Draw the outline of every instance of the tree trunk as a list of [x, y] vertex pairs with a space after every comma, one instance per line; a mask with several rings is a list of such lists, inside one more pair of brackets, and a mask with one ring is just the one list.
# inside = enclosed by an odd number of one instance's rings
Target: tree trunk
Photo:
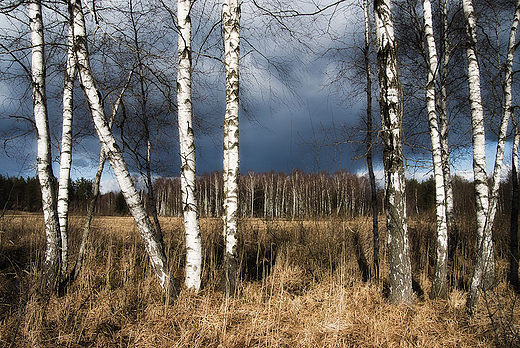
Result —
[[447, 106], [447, 87], [449, 70], [448, 68], [451, 57], [451, 48], [448, 40], [448, 23], [447, 6], [448, 0], [442, 0], [441, 2], [442, 8], [443, 28], [443, 36], [442, 40], [443, 50], [443, 62], [442, 67], [440, 108], [439, 113], [440, 135], [442, 152], [443, 170], [444, 177], [447, 215], [450, 228], [455, 232], [457, 232], [457, 227], [455, 219], [453, 195], [451, 180], [449, 153], [449, 132]]
[[191, 21], [190, 16], [191, 0], [178, 0], [177, 6], [179, 35], [178, 40], [178, 72], [177, 85], [178, 119], [181, 163], [181, 179], [182, 201], [186, 239], [186, 271], [185, 284], [188, 289], [200, 290], [201, 279], [202, 251], [196, 191], [196, 182], [195, 149], [192, 116], [191, 81]]
[[[467, 309], [469, 313], [474, 314], [477, 309], [478, 299], [481, 288], [485, 290], [494, 285], [495, 275], [494, 254], [493, 247], [492, 232], [494, 220], [496, 214], [501, 172], [505, 148], [508, 124], [512, 113], [512, 96], [511, 96], [513, 69], [513, 62], [516, 40], [516, 34], [520, 12], [520, 1], [517, 1], [514, 17], [510, 32], [506, 62], [504, 69], [505, 77], [503, 85], [504, 91], [504, 110], [497, 142], [497, 149], [491, 188], [489, 189], [489, 199], [483, 227], [481, 227], [477, 219], [477, 242], [478, 249], [477, 260], [467, 304]], [[476, 43], [475, 24], [472, 2], [467, 0], [463, 2], [468, 27], [469, 39], [470, 43], [467, 49], [468, 63], [470, 72], [474, 72], [478, 67], [478, 63], [474, 52]], [[470, 75], [470, 101], [472, 104], [472, 120], [473, 115], [472, 84], [474, 89], [481, 87], [471, 82], [472, 75]], [[477, 191], [477, 217], [479, 216], [478, 195]], [[485, 172], [485, 153], [484, 155], [484, 174]], [[478, 82], [478, 75], [473, 79]], [[479, 105], [481, 115], [482, 113], [481, 105]], [[480, 98], [475, 103], [480, 103]], [[483, 128], [479, 131], [484, 132]], [[482, 146], [486, 146], [484, 142]], [[484, 151], [483, 147], [480, 151]], [[477, 183], [476, 175], [475, 182]]]
[[513, 145], [512, 160], [512, 184], [513, 188], [512, 193], [511, 214], [510, 233], [510, 253], [509, 257], [510, 261], [509, 280], [510, 283], [516, 291], [520, 290], [518, 273], [519, 267], [518, 229], [518, 221], [520, 197], [518, 167], [519, 162], [518, 159], [518, 148], [520, 144], [520, 130], [517, 124], [515, 127], [515, 133]]
[[[88, 206], [86, 216], [84, 221], [80, 245], [76, 262], [67, 279], [64, 281], [62, 286], [67, 286], [77, 279], [81, 270], [86, 251], [86, 247], [91, 228], [91, 224], [97, 199], [100, 193], [100, 183], [104, 167], [106, 160], [106, 156], [102, 146], [101, 147], [98, 164], [98, 168], [94, 179], [93, 188], [93, 193]], [[111, 130], [123, 96], [130, 82], [133, 73], [133, 69], [129, 75], [125, 85], [121, 91], [114, 105], [109, 123], [109, 127]]]
[[238, 278], [237, 234], [238, 230], [238, 187], [239, 165], [239, 51], [240, 8], [237, 0], [223, 0], [222, 9], [222, 27], [224, 40], [225, 70], [226, 109], [224, 123], [223, 168], [224, 192], [224, 229], [225, 243], [224, 266], [225, 291], [227, 297], [235, 295]]
[[61, 238], [61, 276], [65, 278], [68, 267], [68, 216], [69, 208], [68, 204], [69, 198], [70, 173], [72, 157], [72, 131], [73, 109], [73, 97], [74, 81], [76, 69], [74, 58], [73, 35], [73, 29], [70, 25], [68, 36], [68, 46], [66, 66], [64, 79], [63, 100], [62, 134], [60, 162], [58, 198], [57, 205]]
[[407, 227], [405, 192], [405, 181], [401, 134], [402, 120], [402, 91], [397, 69], [397, 50], [389, 0], [374, 0], [374, 11], [377, 39], [378, 74], [380, 85], [380, 101], [383, 149], [383, 159], [385, 171], [385, 176], [387, 215], [387, 234], [390, 287], [389, 299], [391, 303], [413, 304], [411, 268]]
[[153, 268], [159, 280], [160, 285], [167, 296], [175, 296], [176, 292], [171, 289], [170, 275], [168, 270], [163, 246], [158, 239], [138, 192], [135, 187], [119, 147], [116, 142], [107, 122], [99, 92], [96, 87], [90, 66], [87, 45], [85, 26], [80, 0], [70, 0], [74, 26], [74, 37], [76, 61], [82, 89], [85, 95], [91, 111], [95, 128], [103, 149], [110, 163], [128, 207], [135, 221], [139, 232], [144, 241]]
[[[513, 187], [511, 209], [510, 249], [510, 265], [509, 280], [511, 284], [517, 291], [519, 290], [518, 271], [518, 259], [519, 255], [518, 246], [518, 225], [519, 203], [519, 196], [518, 155], [518, 148], [520, 144], [520, 130], [515, 122], [515, 132], [512, 155], [512, 179]], [[513, 112], [512, 105], [512, 92], [513, 62], [514, 54], [516, 50], [516, 38], [517, 30], [520, 18], [520, 1], [517, 0], [513, 22], [510, 33], [508, 48], [508, 53], [506, 61], [504, 87], [504, 92], [505, 100], [504, 111], [511, 116]]]
[[448, 76], [449, 72], [448, 67], [451, 57], [451, 48], [449, 44], [447, 32], [448, 32], [448, 25], [447, 6], [448, 0], [442, 0], [440, 3], [442, 8], [441, 12], [442, 20], [442, 38], [441, 42], [443, 55], [441, 71], [440, 88], [440, 99], [438, 105], [438, 112], [440, 132], [441, 153], [443, 172], [445, 193], [447, 221], [451, 238], [449, 254], [453, 257], [458, 244], [458, 230], [455, 218], [452, 183], [451, 179], [449, 153], [449, 144], [448, 140], [449, 134], [447, 107], [447, 92]]
[[[504, 113], [501, 120], [501, 124], [497, 142], [497, 147], [492, 181], [492, 185], [489, 191], [489, 208], [486, 225], [485, 226], [484, 235], [491, 239], [497, 208], [503, 160], [505, 150], [508, 124], [512, 114], [513, 109], [512, 102], [512, 89], [513, 63], [514, 55], [516, 48], [516, 34], [518, 25], [520, 6], [520, 1], [517, 1], [513, 22], [511, 27], [508, 45], [508, 49], [504, 71], [505, 77], [503, 82], [504, 96]], [[488, 288], [494, 285], [495, 277], [494, 252], [492, 247], [489, 266], [484, 278], [484, 289]]]
[[[366, 158], [370, 184], [371, 194], [373, 241], [373, 261], [374, 277], [379, 280], [379, 240], [378, 215], [377, 188], [373, 166], [372, 151], [372, 134], [373, 130], [372, 119], [372, 88], [370, 54], [370, 35], [371, 31], [370, 24], [369, 7], [368, 0], [364, 0], [363, 2], [365, 25], [365, 37], [364, 58], [366, 78], [366, 100], [367, 132], [365, 141], [367, 147]], [[338, 208], [341, 206], [339, 203]]]
[[433, 30], [431, 4], [429, 0], [423, 0], [423, 11], [424, 23], [428, 52], [428, 79], [426, 89], [426, 99], [430, 134], [432, 149], [432, 156], [434, 171], [435, 186], [437, 242], [437, 256], [431, 298], [441, 298], [445, 299], [447, 295], [447, 256], [448, 242], [446, 213], [444, 180], [443, 173], [439, 130], [435, 105], [435, 83], [438, 67], [437, 52]]
[[138, 62], [140, 95], [138, 99], [141, 107], [141, 115], [144, 125], [144, 135], [147, 145], [147, 152], [145, 168], [146, 172], [145, 178], [148, 194], [148, 198], [149, 210], [152, 216], [158, 240], [163, 244], [163, 238], [160, 224], [157, 213], [155, 198], [153, 187], [153, 182], [151, 172], [151, 145], [149, 127], [148, 128], [149, 120], [149, 116], [147, 113], [147, 100], [148, 102], [147, 93], [145, 87], [145, 80], [142, 57], [138, 34], [138, 28], [134, 16], [133, 2], [129, 1], [130, 13], [130, 18], [132, 22], [133, 36], [136, 57]]
[[30, 26], [32, 50], [32, 85], [33, 107], [37, 136], [37, 164], [38, 176], [41, 189], [46, 239], [45, 257], [43, 264], [42, 290], [47, 293], [55, 290], [60, 272], [60, 245], [59, 224], [57, 212], [57, 200], [55, 186], [55, 180], [52, 169], [51, 144], [47, 110], [45, 80], [46, 75], [45, 68], [44, 40], [41, 1], [35, 0], [28, 3], [28, 11], [30, 22]]
[[490, 234], [483, 234], [486, 230], [487, 215], [489, 207], [489, 200], [486, 170], [485, 139], [484, 121], [481, 97], [479, 65], [477, 60], [476, 51], [476, 24], [472, 0], [463, 0], [463, 8], [466, 20], [467, 32], [467, 39], [466, 52], [468, 64], [469, 96], [470, 103], [473, 134], [472, 140], [473, 148], [473, 167], [474, 177], [477, 224], [477, 257], [469, 295], [466, 305], [467, 310], [470, 314], [474, 314], [477, 308], [478, 299], [483, 283], [484, 275], [491, 269], [490, 265], [493, 263], [492, 256], [493, 243]]
[[94, 210], [97, 198], [99, 197], [100, 182], [106, 159], [103, 149], [101, 149], [97, 172], [96, 173], [93, 185], [93, 194], [90, 199], [85, 220], [83, 225], [82, 236], [79, 249], [78, 254], [75, 265], [72, 269], [68, 278], [64, 285], [65, 287], [75, 281], [78, 277], [80, 273], [83, 263], [86, 251], [87, 242], [89, 237]]
[[151, 171], [151, 142], [150, 142], [148, 130], [146, 131], [147, 143], [146, 171], [146, 182], [148, 194], [148, 199], [150, 212], [153, 220], [158, 240], [163, 244], [163, 235], [157, 211], [155, 194], [153, 186], [153, 181]]

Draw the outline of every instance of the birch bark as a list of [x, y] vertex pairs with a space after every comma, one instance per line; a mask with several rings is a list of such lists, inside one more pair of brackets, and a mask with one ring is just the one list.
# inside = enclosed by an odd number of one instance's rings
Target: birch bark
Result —
[[378, 217], [379, 212], [377, 198], [377, 189], [373, 167], [372, 152], [372, 134], [373, 130], [372, 113], [372, 75], [370, 59], [370, 46], [371, 42], [370, 38], [371, 32], [370, 24], [369, 5], [368, 0], [364, 0], [363, 3], [365, 26], [365, 36], [364, 59], [366, 79], [366, 100], [367, 134], [365, 140], [367, 148], [366, 157], [371, 193], [372, 217], [373, 243], [373, 261], [374, 277], [379, 280], [379, 240]]
[[476, 22], [474, 14], [473, 4], [471, 0], [463, 0], [463, 9], [466, 20], [467, 36], [467, 43], [466, 52], [468, 64], [469, 98], [471, 110], [472, 127], [473, 133], [472, 139], [473, 149], [473, 165], [476, 207], [477, 237], [477, 258], [474, 273], [471, 284], [470, 293], [466, 305], [467, 311], [472, 314], [476, 311], [478, 299], [481, 289], [483, 278], [488, 269], [491, 262], [493, 243], [490, 235], [484, 234], [489, 206], [489, 200], [486, 170], [485, 143], [485, 137], [484, 122], [480, 86], [480, 73], [476, 53]]
[[518, 160], [519, 153], [518, 149], [520, 145], [520, 130], [517, 124], [515, 127], [515, 132], [513, 144], [512, 159], [512, 183], [513, 189], [512, 196], [511, 211], [510, 234], [510, 252], [509, 256], [510, 266], [508, 278], [510, 283], [516, 291], [520, 290], [518, 273], [519, 267], [518, 229], [518, 221], [520, 197], [519, 180], [518, 170], [519, 158]]
[[[520, 144], [520, 130], [518, 126], [518, 119], [515, 123], [515, 132], [513, 144], [512, 159], [512, 178], [513, 186], [511, 216], [510, 241], [510, 265], [509, 280], [512, 286], [517, 290], [519, 289], [518, 272], [518, 260], [519, 256], [518, 243], [518, 226], [519, 198], [520, 194], [519, 189], [518, 162], [518, 148]], [[512, 88], [513, 66], [513, 60], [516, 49], [516, 39], [518, 26], [520, 19], [520, 0], [516, 4], [515, 13], [509, 39], [508, 48], [508, 52], [506, 60], [504, 87], [504, 94], [505, 100], [504, 107], [505, 117], [506, 113], [511, 117], [513, 113], [512, 100]]]
[[[504, 71], [505, 77], [503, 82], [504, 96], [504, 113], [501, 120], [501, 124], [497, 141], [497, 147], [492, 181], [492, 185], [490, 189], [489, 208], [486, 225], [485, 224], [484, 236], [489, 235], [492, 239], [492, 231], [498, 203], [498, 193], [500, 185], [501, 175], [504, 155], [506, 143], [507, 131], [513, 108], [512, 103], [512, 88], [513, 66], [514, 53], [516, 49], [516, 36], [519, 18], [520, 5], [520, 1], [517, 1], [509, 38], [508, 49]], [[494, 282], [495, 275], [494, 252], [493, 247], [491, 250], [490, 262], [484, 280], [484, 288], [490, 287]]]
[[188, 289], [199, 290], [201, 281], [202, 251], [196, 191], [196, 183], [195, 148], [192, 117], [191, 80], [191, 21], [190, 16], [191, 0], [178, 0], [177, 4], [179, 33], [178, 40], [178, 64], [177, 87], [178, 120], [181, 164], [181, 179], [182, 201], [186, 239], [186, 271], [185, 284]]
[[237, 243], [238, 217], [238, 187], [239, 165], [239, 78], [240, 7], [237, 0], [223, 0], [222, 13], [225, 60], [226, 88], [226, 109], [224, 123], [224, 157], [223, 161], [224, 175], [224, 215], [225, 255], [225, 278], [226, 296], [233, 296], [236, 290], [238, 266]]
[[[512, 113], [512, 96], [511, 92], [512, 88], [513, 64], [514, 53], [516, 48], [516, 35], [520, 13], [520, 1], [517, 1], [515, 12], [510, 32], [506, 62], [504, 69], [505, 77], [503, 84], [504, 94], [504, 110], [497, 142], [497, 149], [491, 187], [489, 189], [489, 200], [484, 222], [482, 228], [477, 221], [477, 259], [471, 284], [470, 293], [466, 305], [469, 313], [474, 314], [477, 309], [479, 295], [481, 289], [486, 290], [494, 284], [495, 273], [494, 256], [492, 234], [493, 225], [497, 207], [498, 196], [498, 192], [505, 148], [508, 124]], [[477, 68], [476, 56], [473, 57], [469, 51], [472, 50], [474, 55], [476, 41], [475, 26], [476, 24], [474, 16], [472, 2], [467, 0], [463, 2], [464, 8], [470, 40], [467, 51], [469, 71], [474, 71], [471, 66], [471, 63], [474, 59]], [[472, 102], [471, 95], [472, 91], [470, 82], [470, 102]], [[477, 204], [477, 219], [479, 216], [479, 207]]]
[[441, 7], [442, 27], [442, 38], [441, 42], [443, 55], [442, 61], [440, 85], [440, 96], [438, 104], [438, 111], [442, 162], [444, 181], [446, 205], [446, 212], [451, 241], [450, 244], [449, 254], [453, 256], [458, 244], [458, 230], [455, 218], [452, 183], [450, 170], [449, 147], [449, 133], [447, 103], [447, 89], [449, 69], [448, 68], [451, 57], [452, 48], [449, 42], [448, 35], [448, 11], [447, 13], [448, 0], [442, 0], [440, 3]]
[[407, 224], [405, 194], [405, 184], [404, 165], [401, 140], [402, 116], [402, 91], [397, 69], [397, 50], [391, 13], [390, 0], [374, 0], [374, 7], [377, 41], [378, 74], [380, 86], [380, 102], [382, 131], [381, 135], [383, 143], [383, 159], [385, 171], [387, 222], [387, 237], [390, 286], [389, 300], [394, 303], [413, 304], [411, 268]]
[[68, 214], [69, 208], [68, 206], [69, 196], [70, 173], [72, 157], [72, 132], [73, 110], [73, 98], [74, 80], [76, 69], [74, 58], [73, 35], [73, 29], [70, 25], [68, 36], [68, 45], [66, 67], [64, 77], [63, 102], [62, 123], [62, 133], [59, 176], [58, 199], [57, 205], [61, 240], [61, 276], [65, 277], [68, 267]]
[[44, 40], [41, 0], [29, 1], [28, 10], [30, 22], [32, 65], [32, 83], [33, 109], [37, 134], [37, 164], [38, 176], [41, 189], [46, 239], [46, 245], [43, 266], [42, 288], [44, 292], [51, 292], [56, 288], [60, 270], [60, 245], [59, 224], [57, 212], [57, 200], [55, 186], [55, 180], [52, 169], [51, 146], [47, 109], [45, 81]]
[[436, 209], [437, 247], [436, 249], [437, 253], [435, 272], [431, 296], [437, 298], [447, 298], [447, 254], [448, 244], [445, 191], [442, 163], [440, 138], [436, 107], [435, 106], [435, 84], [438, 68], [437, 50], [434, 37], [431, 4], [429, 0], [423, 0], [423, 11], [425, 34], [428, 52], [428, 79], [426, 89], [426, 100], [432, 149], [432, 157], [434, 170]]
[[[91, 224], [95, 207], [95, 204], [100, 192], [100, 183], [106, 159], [105, 152], [101, 146], [98, 164], [98, 168], [94, 178], [93, 189], [93, 193], [88, 206], [86, 215], [83, 226], [82, 237], [76, 261], [66, 281], [66, 285], [72, 283], [79, 275], [82, 267], [89, 235], [90, 234]], [[109, 127], [111, 130], [124, 93], [127, 88], [133, 73], [133, 69], [129, 75], [126, 83], [115, 102], [109, 123]]]
[[148, 255], [155, 273], [163, 290], [167, 296], [174, 296], [176, 292], [172, 292], [169, 272], [167, 268], [166, 259], [163, 246], [158, 240], [152, 224], [147, 214], [139, 194], [134, 185], [120, 149], [116, 142], [107, 122], [99, 92], [96, 87], [90, 66], [88, 53], [84, 18], [80, 0], [69, 0], [72, 11], [76, 62], [80, 79], [80, 85], [85, 95], [91, 111], [95, 128], [106, 156], [110, 163], [128, 207], [135, 221], [139, 232], [145, 243]]

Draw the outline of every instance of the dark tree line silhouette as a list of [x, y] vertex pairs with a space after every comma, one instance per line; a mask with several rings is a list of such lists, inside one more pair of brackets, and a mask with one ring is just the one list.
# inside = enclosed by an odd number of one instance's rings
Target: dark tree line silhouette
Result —
[[[369, 181], [367, 176], [353, 174], [346, 171], [311, 173], [296, 170], [289, 174], [278, 172], [257, 173], [249, 172], [239, 177], [239, 192], [241, 204], [239, 208], [241, 217], [270, 219], [274, 218], [291, 219], [339, 217], [350, 218], [371, 214], [371, 202]], [[0, 175], [0, 204], [2, 209], [35, 212], [41, 211], [41, 198], [38, 180], [34, 177], [6, 177]], [[221, 173], [216, 171], [197, 176], [197, 185], [199, 212], [202, 217], [222, 217], [223, 184]], [[156, 207], [160, 216], [171, 216], [178, 217], [182, 215], [180, 181], [178, 177], [169, 178], [161, 177], [154, 180], [154, 190], [156, 194]], [[426, 180], [407, 179], [406, 191], [408, 215], [415, 216], [432, 211], [435, 207], [435, 188], [433, 177]], [[473, 183], [458, 176], [453, 177], [455, 209], [458, 216], [466, 216], [474, 212]], [[85, 214], [92, 191], [92, 181], [81, 178], [71, 182], [70, 190], [71, 194], [70, 201], [71, 212], [75, 214]], [[128, 213], [124, 198], [120, 192], [111, 191], [100, 195], [96, 203], [95, 213], [101, 215], [124, 215]], [[501, 183], [498, 206], [498, 213], [509, 213], [510, 206], [511, 178]], [[378, 191], [378, 201], [384, 212], [384, 191], [381, 187]], [[146, 196], [145, 191], [141, 191], [142, 196]]]

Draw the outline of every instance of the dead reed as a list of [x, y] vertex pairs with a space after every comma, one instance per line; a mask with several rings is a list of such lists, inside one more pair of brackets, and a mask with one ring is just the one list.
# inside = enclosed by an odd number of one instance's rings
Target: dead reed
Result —
[[[428, 300], [435, 248], [433, 220], [411, 221], [410, 228], [416, 301], [413, 308], [392, 306], [386, 302], [384, 289], [388, 272], [383, 261], [380, 280], [373, 279], [371, 271], [372, 255], [371, 220], [362, 217], [351, 221], [335, 220], [294, 221], [247, 219], [241, 220], [240, 259], [243, 279], [238, 294], [227, 301], [221, 290], [222, 221], [218, 219], [202, 219], [204, 254], [203, 290], [198, 294], [183, 290], [176, 302], [166, 306], [131, 217], [96, 217], [82, 275], [63, 297], [53, 296], [43, 304], [37, 293], [38, 272], [43, 244], [42, 221], [39, 215], [7, 214], [0, 224], [0, 346], [25, 347], [329, 347], [488, 347], [515, 342], [519, 319], [517, 297], [505, 283], [506, 262], [499, 258], [498, 267], [500, 281], [495, 292], [487, 294], [477, 317], [471, 319], [464, 313], [465, 287], [471, 274], [471, 234], [461, 228], [460, 245], [456, 247], [451, 265], [450, 298], [445, 301]], [[184, 258], [182, 220], [163, 217], [162, 222], [170, 270], [182, 283]], [[73, 217], [71, 223], [72, 259], [76, 250], [82, 217]], [[385, 230], [381, 233], [382, 261], [385, 256]]]

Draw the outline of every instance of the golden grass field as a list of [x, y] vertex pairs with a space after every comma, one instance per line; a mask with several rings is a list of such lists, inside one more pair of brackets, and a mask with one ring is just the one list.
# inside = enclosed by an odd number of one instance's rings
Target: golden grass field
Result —
[[[227, 301], [220, 288], [220, 260], [222, 244], [220, 219], [203, 219], [201, 223], [204, 251], [203, 290], [198, 293], [182, 290], [176, 302], [166, 304], [151, 269], [140, 238], [130, 217], [95, 217], [89, 242], [88, 253], [81, 275], [64, 296], [53, 295], [45, 302], [37, 295], [38, 273], [43, 247], [43, 223], [40, 215], [7, 213], [0, 222], [0, 346], [5, 347], [492, 347], [518, 344], [519, 317], [518, 296], [511, 291], [505, 280], [507, 262], [501, 259], [497, 261], [499, 282], [496, 290], [485, 294], [477, 315], [472, 319], [465, 314], [465, 290], [451, 285], [449, 300], [430, 300], [428, 296], [434, 255], [433, 222], [410, 221], [410, 228], [414, 278], [417, 290], [414, 307], [401, 307], [389, 304], [385, 299], [386, 267], [382, 262], [381, 280], [372, 279], [366, 267], [372, 263], [371, 219], [365, 216], [351, 221], [334, 220], [298, 221], [265, 221], [257, 219], [241, 220], [241, 261], [243, 276], [239, 294]], [[184, 258], [182, 220], [177, 218], [161, 218], [170, 269], [178, 281], [182, 283]], [[450, 268], [455, 283], [466, 284], [471, 273], [471, 246], [460, 249]], [[74, 261], [83, 216], [73, 216], [71, 220], [72, 262]], [[381, 244], [383, 261], [385, 232], [381, 220]]]

